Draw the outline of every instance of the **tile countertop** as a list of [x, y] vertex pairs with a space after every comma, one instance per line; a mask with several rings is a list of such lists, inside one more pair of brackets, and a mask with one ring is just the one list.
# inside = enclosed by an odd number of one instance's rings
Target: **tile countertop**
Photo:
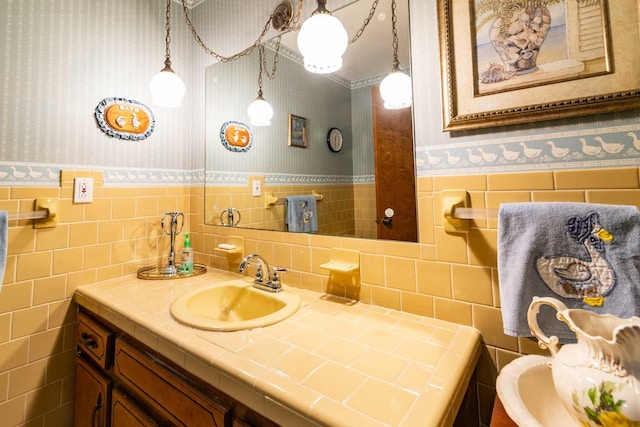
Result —
[[134, 276], [78, 287], [74, 296], [78, 304], [92, 311], [199, 377], [260, 413], [282, 425], [309, 426], [320, 425], [343, 426], [451, 426], [480, 353], [480, 333], [473, 328], [435, 319], [409, 314], [286, 286], [284, 291], [300, 294], [302, 306], [293, 316], [277, 324], [262, 328], [233, 332], [214, 332], [195, 329], [176, 322], [170, 315], [170, 305], [180, 295], [199, 286], [246, 277], [220, 270], [210, 269], [206, 274], [190, 278], [157, 281], [141, 280]]

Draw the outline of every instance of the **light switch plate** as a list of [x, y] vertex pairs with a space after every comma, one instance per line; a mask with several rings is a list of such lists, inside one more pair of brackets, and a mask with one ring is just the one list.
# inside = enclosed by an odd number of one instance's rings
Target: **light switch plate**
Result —
[[82, 178], [78, 177], [74, 179], [74, 190], [73, 203], [91, 203], [93, 198], [93, 178]]

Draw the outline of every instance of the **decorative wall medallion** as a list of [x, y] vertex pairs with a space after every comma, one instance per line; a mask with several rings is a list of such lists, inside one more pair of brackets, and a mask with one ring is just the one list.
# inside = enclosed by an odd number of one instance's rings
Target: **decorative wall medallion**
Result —
[[252, 142], [252, 137], [251, 132], [248, 126], [242, 123], [234, 121], [228, 121], [222, 124], [220, 131], [220, 136], [221, 142], [226, 149], [235, 152], [244, 152], [250, 149]]
[[95, 117], [102, 131], [108, 135], [116, 138], [128, 140], [140, 140], [145, 139], [152, 134], [155, 126], [155, 122], [153, 114], [147, 106], [137, 101], [120, 98], [104, 98], [98, 105], [95, 110]]

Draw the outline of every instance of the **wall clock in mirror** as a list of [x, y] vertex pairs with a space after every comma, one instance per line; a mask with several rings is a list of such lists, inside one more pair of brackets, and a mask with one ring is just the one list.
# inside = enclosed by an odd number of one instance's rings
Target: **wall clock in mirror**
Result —
[[327, 138], [327, 142], [329, 149], [333, 152], [338, 152], [342, 149], [343, 143], [343, 135], [341, 130], [337, 128], [331, 128], [328, 133]]

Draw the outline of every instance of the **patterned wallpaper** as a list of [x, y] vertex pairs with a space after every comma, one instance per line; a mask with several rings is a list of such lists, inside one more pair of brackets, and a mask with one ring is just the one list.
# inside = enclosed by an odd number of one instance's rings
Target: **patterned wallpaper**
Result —
[[[205, 116], [204, 112], [205, 68], [216, 62], [195, 43], [185, 23], [179, 6], [174, 3], [172, 18], [172, 59], [175, 71], [185, 80], [187, 92], [181, 109], [165, 109], [153, 106], [147, 89], [150, 78], [162, 68], [164, 57], [164, 0], [120, 0], [98, 1], [74, 0], [3, 0], [0, 4], [0, 70], [0, 185], [22, 185], [56, 183], [60, 169], [97, 169], [105, 171], [106, 184], [133, 185], [164, 183], [202, 182], [204, 176]], [[412, 0], [410, 5], [416, 153], [418, 176], [525, 170], [604, 167], [640, 164], [640, 114], [632, 111], [477, 131], [442, 132], [439, 55], [436, 2]], [[251, 42], [279, 0], [215, 0], [201, 3], [191, 10], [191, 16], [203, 40], [213, 49], [229, 54]], [[118, 140], [105, 135], [97, 128], [93, 113], [97, 104], [105, 97], [121, 97], [141, 102], [152, 108], [156, 121], [156, 130], [147, 140], [135, 142]], [[314, 2], [305, 2], [303, 17], [309, 14]], [[338, 7], [348, 1], [331, 1], [331, 7]]]

